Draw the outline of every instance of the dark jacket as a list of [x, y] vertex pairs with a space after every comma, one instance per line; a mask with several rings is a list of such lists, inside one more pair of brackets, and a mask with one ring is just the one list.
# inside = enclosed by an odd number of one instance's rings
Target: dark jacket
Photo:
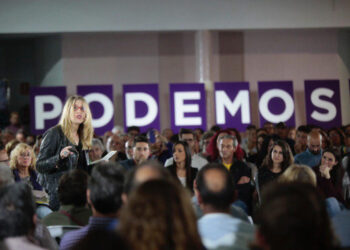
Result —
[[[32, 186], [34, 190], [42, 190], [42, 189], [41, 185], [37, 182], [37, 174], [35, 170], [33, 170], [29, 169], [30, 181]], [[21, 180], [20, 176], [19, 175], [19, 171], [17, 169], [13, 169], [12, 171], [13, 173], [15, 182], [20, 182]]]
[[[38, 181], [42, 187], [46, 189], [50, 197], [50, 207], [54, 210], [58, 210], [59, 206], [58, 196], [57, 194], [58, 182], [60, 178], [63, 174], [69, 170], [77, 168], [78, 160], [78, 155], [75, 153], [64, 159], [60, 159], [60, 153], [63, 148], [69, 146], [75, 147], [64, 134], [60, 126], [58, 125], [51, 128], [45, 132], [40, 148], [40, 151], [37, 158], [36, 168], [38, 172]], [[85, 162], [88, 162], [88, 152], [84, 151]], [[86, 166], [80, 166], [83, 169], [88, 167]]]

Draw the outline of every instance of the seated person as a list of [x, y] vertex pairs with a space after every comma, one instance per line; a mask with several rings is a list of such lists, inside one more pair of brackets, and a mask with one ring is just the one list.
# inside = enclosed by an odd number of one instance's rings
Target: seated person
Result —
[[43, 218], [42, 223], [47, 226], [58, 225], [67, 225], [84, 226], [88, 224], [89, 218], [92, 214], [90, 209], [87, 206], [86, 192], [87, 188], [88, 175], [82, 170], [77, 169], [67, 172], [59, 179], [58, 194], [59, 200], [61, 204], [59, 210], [50, 214]]

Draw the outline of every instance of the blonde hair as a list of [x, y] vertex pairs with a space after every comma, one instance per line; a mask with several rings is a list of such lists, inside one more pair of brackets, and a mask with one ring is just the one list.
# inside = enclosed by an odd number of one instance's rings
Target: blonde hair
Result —
[[33, 148], [29, 145], [25, 143], [19, 143], [12, 151], [10, 155], [10, 167], [11, 169], [15, 169], [17, 168], [18, 158], [20, 154], [26, 151], [29, 151], [31, 155], [31, 163], [28, 169], [35, 170], [36, 161], [36, 157], [34, 153]]
[[92, 147], [91, 146], [93, 136], [92, 117], [91, 112], [89, 106], [86, 101], [83, 97], [76, 95], [74, 95], [69, 97], [64, 106], [59, 124], [60, 125], [65, 136], [73, 143], [74, 141], [73, 137], [72, 137], [70, 129], [72, 125], [71, 119], [71, 115], [72, 109], [73, 108], [76, 101], [81, 100], [83, 103], [84, 110], [86, 115], [84, 122], [79, 126], [78, 131], [79, 139], [81, 140], [84, 151]]
[[313, 170], [309, 167], [305, 165], [292, 164], [292, 165], [287, 168], [279, 178], [278, 181], [281, 182], [287, 183], [288, 182], [299, 182], [313, 184], [311, 185], [316, 186], [317, 184], [316, 176]]

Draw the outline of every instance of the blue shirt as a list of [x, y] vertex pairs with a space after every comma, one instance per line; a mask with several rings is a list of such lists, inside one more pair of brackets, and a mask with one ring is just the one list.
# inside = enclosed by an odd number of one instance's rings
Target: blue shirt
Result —
[[89, 231], [96, 230], [110, 230], [111, 225], [117, 225], [119, 221], [115, 218], [97, 217], [90, 217], [88, 225], [80, 229], [69, 232], [66, 233], [63, 237], [60, 243], [60, 250], [67, 250], [72, 248], [76, 243], [82, 239], [87, 235]]
[[234, 249], [249, 249], [249, 245], [254, 239], [255, 230], [253, 225], [236, 218], [235, 218], [228, 214], [222, 213], [210, 213], [205, 215], [198, 220], [198, 225], [199, 233], [202, 239], [204, 246], [208, 249], [212, 249], [220, 247], [228, 247]]
[[298, 154], [294, 157], [294, 161], [296, 164], [300, 164], [307, 165], [307, 166], [312, 167], [316, 166], [320, 163], [322, 155], [322, 151], [320, 151], [320, 153], [316, 155], [315, 155], [308, 150], [310, 149], [305, 149], [307, 150], [303, 152]]

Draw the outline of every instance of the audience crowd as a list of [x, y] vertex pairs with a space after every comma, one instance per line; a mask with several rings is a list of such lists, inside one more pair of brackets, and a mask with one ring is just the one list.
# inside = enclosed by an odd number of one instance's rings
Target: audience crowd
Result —
[[[86, 159], [76, 159], [77, 165], [71, 165], [63, 171], [59, 171], [62, 161], [69, 158], [72, 151], [70, 144], [63, 144], [54, 161], [43, 160], [43, 152], [52, 141], [46, 138], [50, 132], [40, 136], [29, 135], [20, 123], [18, 113], [14, 112], [10, 115], [9, 125], [0, 131], [0, 249], [129, 249], [146, 250], [169, 249], [177, 250], [216, 249], [350, 249], [350, 125], [326, 130], [316, 126], [304, 125], [291, 129], [282, 122], [275, 124], [267, 122], [260, 128], [250, 124], [242, 133], [233, 128], [223, 129], [216, 125], [208, 130], [182, 128], [177, 135], [169, 127], [160, 132], [154, 128], [142, 134], [138, 127], [129, 127], [125, 132], [117, 126], [103, 136], [94, 135], [92, 141], [81, 146], [82, 153], [86, 148]], [[57, 180], [53, 184], [49, 178], [54, 175]], [[109, 153], [114, 154], [109, 159], [103, 159]], [[61, 122], [56, 129], [65, 125]]]

